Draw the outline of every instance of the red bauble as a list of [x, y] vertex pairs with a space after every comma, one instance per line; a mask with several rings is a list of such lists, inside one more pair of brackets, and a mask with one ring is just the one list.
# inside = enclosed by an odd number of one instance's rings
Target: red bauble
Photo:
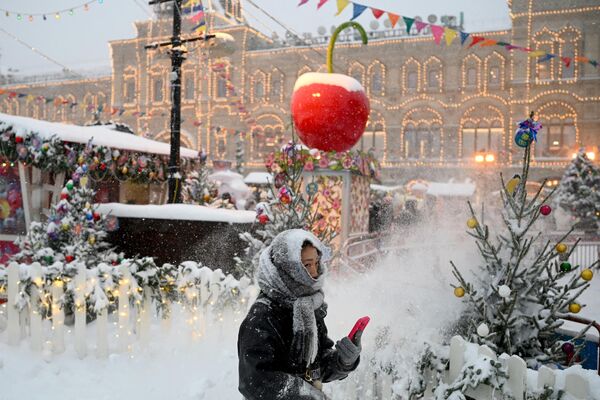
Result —
[[15, 142], [21, 144], [19, 143], [23, 143], [24, 139], [22, 138], [24, 137], [18, 136], [15, 137]]
[[269, 217], [265, 214], [260, 214], [262, 215], [258, 215], [257, 218], [260, 224], [264, 225], [268, 223], [269, 221]]
[[106, 169], [107, 168], [105, 163], [103, 161], [100, 165], [100, 167], [99, 167], [101, 171], [105, 171]]
[[69, 263], [73, 261], [74, 260], [74, 256], [70, 255], [66, 255], [65, 258], [66, 262]]
[[69, 197], [67, 193], [61, 193], [60, 198], [62, 200], [67, 200]]
[[112, 266], [117, 266], [119, 264], [118, 261], [113, 261], [111, 262]]
[[551, 208], [549, 205], [542, 205], [540, 208], [540, 213], [545, 216], [549, 215], [550, 214], [552, 209]]
[[306, 146], [326, 151], [345, 151], [350, 149], [358, 142], [364, 131], [370, 112], [369, 101], [360, 83], [351, 77], [342, 74], [306, 73], [299, 77], [295, 85], [291, 103], [291, 109], [294, 123], [299, 137]]
[[93, 218], [95, 222], [96, 221], [100, 220], [101, 216], [98, 212], [94, 212], [93, 214]]

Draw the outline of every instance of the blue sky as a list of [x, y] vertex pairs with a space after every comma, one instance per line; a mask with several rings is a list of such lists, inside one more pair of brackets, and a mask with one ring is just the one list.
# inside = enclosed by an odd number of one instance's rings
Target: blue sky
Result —
[[[81, 8], [74, 11], [74, 15], [64, 13], [58, 21], [50, 12], [62, 9], [67, 9], [83, 4], [86, 0], [0, 0], [0, 8], [22, 12], [24, 17], [19, 21], [14, 13], [6, 18], [4, 10], [0, 15], [0, 70], [6, 72], [8, 68], [18, 70], [20, 74], [28, 74], [59, 71], [60, 67], [46, 60], [5, 33], [2, 29], [41, 51], [59, 63], [75, 70], [88, 70], [92, 69], [109, 70], [109, 50], [107, 41], [132, 37], [136, 34], [132, 22], [149, 18], [150, 9], [145, 0], [104, 0], [103, 4], [91, 3], [87, 12]], [[457, 15], [462, 11], [465, 17], [465, 30], [472, 31], [503, 29], [510, 25], [507, 2], [503, 0], [425, 0], [415, 1], [385, 0], [361, 0], [363, 4], [409, 16], [421, 16], [425, 18], [429, 15]], [[294, 31], [316, 33], [319, 26], [329, 27], [349, 19], [351, 15], [351, 7], [347, 8], [341, 16], [335, 17], [335, 0], [331, 0], [316, 12], [317, 0], [313, 0], [301, 7], [297, 7], [298, 0], [253, 0], [257, 4]], [[281, 36], [284, 30], [263, 14], [243, 0], [243, 5], [247, 8], [249, 21], [259, 29], [268, 34], [276, 30]], [[370, 12], [366, 12], [357, 20], [368, 27], [373, 18]], [[43, 22], [42, 17], [34, 17], [33, 23], [29, 21], [28, 13], [48, 13], [47, 20]]]

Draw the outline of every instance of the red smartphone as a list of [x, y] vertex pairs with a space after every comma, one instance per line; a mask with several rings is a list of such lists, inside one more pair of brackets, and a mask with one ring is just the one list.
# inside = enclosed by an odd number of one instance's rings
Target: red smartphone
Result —
[[348, 338], [353, 341], [354, 341], [355, 334], [359, 331], [364, 331], [370, 320], [370, 317], [366, 316], [365, 317], [359, 318], [352, 329], [348, 335]]

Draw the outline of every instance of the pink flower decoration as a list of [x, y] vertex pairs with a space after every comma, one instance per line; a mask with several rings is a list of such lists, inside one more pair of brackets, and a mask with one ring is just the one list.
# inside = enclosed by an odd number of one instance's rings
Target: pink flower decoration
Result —
[[350, 169], [352, 166], [352, 159], [348, 157], [346, 157], [343, 161], [343, 167], [346, 169]]
[[337, 210], [341, 207], [341, 203], [340, 203], [339, 199], [337, 199], [333, 201], [332, 205], [333, 209]]
[[304, 166], [304, 170], [308, 172], [310, 172], [314, 170], [314, 165], [312, 161], [308, 161]]
[[320, 158], [319, 163], [319, 167], [322, 168], [328, 168], [329, 164], [329, 160], [328, 160], [327, 156], [324, 155]]

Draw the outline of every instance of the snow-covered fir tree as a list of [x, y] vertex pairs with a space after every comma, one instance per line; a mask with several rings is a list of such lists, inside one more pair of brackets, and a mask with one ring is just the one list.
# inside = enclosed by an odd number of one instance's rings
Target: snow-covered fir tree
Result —
[[217, 187], [215, 183], [208, 179], [209, 174], [209, 170], [206, 164], [206, 157], [201, 155], [200, 160], [199, 169], [192, 171], [186, 175], [182, 190], [182, 194], [184, 203], [191, 204], [206, 205], [215, 200], [214, 196], [217, 191]]
[[320, 229], [315, 229], [315, 223], [320, 216], [319, 211], [312, 206], [317, 195], [318, 187], [317, 182], [305, 182], [303, 177], [304, 165], [302, 154], [299, 150], [301, 146], [297, 144], [290, 142], [282, 151], [275, 161], [267, 163], [267, 168], [271, 174], [268, 201], [258, 203], [256, 207], [258, 227], [254, 233], [247, 232], [241, 233], [240, 237], [247, 245], [242, 255], [235, 258], [236, 264], [236, 272], [238, 276], [246, 276], [252, 278], [257, 267], [261, 251], [268, 246], [279, 233], [289, 229], [303, 229], [312, 230], [318, 238], [328, 245], [337, 233], [334, 227], [328, 225]]
[[596, 231], [600, 220], [600, 168], [593, 163], [587, 156], [585, 150], [581, 149], [566, 170], [562, 178], [558, 189], [560, 206], [580, 220], [577, 226], [585, 230]]

